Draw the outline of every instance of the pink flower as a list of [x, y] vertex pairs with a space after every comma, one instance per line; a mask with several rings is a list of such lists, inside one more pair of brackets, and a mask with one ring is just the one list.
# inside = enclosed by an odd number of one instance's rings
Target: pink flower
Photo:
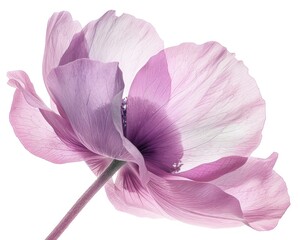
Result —
[[67, 12], [55, 13], [48, 22], [43, 68], [43, 77], [51, 99], [51, 108], [47, 107], [38, 96], [26, 73], [19, 71], [9, 73], [9, 83], [16, 88], [10, 116], [11, 123], [18, 138], [29, 151], [39, 157], [55, 163], [66, 163], [85, 160], [97, 176], [115, 159], [127, 162], [121, 169], [115, 182], [111, 179], [106, 185], [107, 195], [117, 209], [141, 216], [165, 216], [189, 223], [214, 227], [236, 226], [244, 224], [258, 230], [268, 230], [275, 227], [289, 205], [289, 198], [284, 180], [272, 169], [277, 159], [276, 152], [266, 159], [249, 157], [260, 141], [265, 118], [265, 103], [253, 78], [249, 76], [247, 68], [222, 46], [214, 41], [200, 45], [188, 43], [164, 49], [162, 41], [150, 24], [125, 14], [117, 18], [112, 10], [98, 20], [91, 22], [83, 28]]

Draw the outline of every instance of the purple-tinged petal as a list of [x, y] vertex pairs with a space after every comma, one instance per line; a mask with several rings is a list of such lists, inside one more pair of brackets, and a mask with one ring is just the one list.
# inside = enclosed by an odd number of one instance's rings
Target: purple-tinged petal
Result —
[[[117, 63], [103, 63], [86, 59], [80, 59], [56, 68], [49, 74], [47, 83], [56, 103], [62, 108], [76, 135], [84, 145], [89, 150], [107, 158], [129, 161], [133, 161], [143, 168], [142, 173], [146, 171], [142, 157], [137, 149], [127, 141], [128, 146], [124, 144], [125, 139], [119, 130], [122, 126], [116, 127], [117, 122], [121, 125], [121, 115], [120, 110], [122, 93], [124, 86], [122, 75]], [[118, 114], [114, 111], [117, 107]], [[113, 119], [118, 117], [118, 121]]]
[[51, 113], [50, 109], [48, 109], [36, 94], [32, 85], [26, 73], [19, 71], [7, 73], [10, 79], [9, 84], [17, 88], [14, 97], [10, 113], [10, 121], [16, 135], [27, 150], [37, 156], [54, 163], [63, 163], [80, 161], [91, 158], [95, 155], [86, 149], [72, 136], [71, 129], [68, 128], [68, 124], [63, 122], [55, 113]]
[[114, 146], [122, 152], [121, 140], [113, 125], [111, 110], [111, 103], [116, 94], [122, 91], [124, 86], [122, 80], [122, 75], [118, 68], [117, 63], [104, 64], [99, 62], [91, 61], [87, 59], [82, 59], [56, 68], [49, 74], [47, 83], [57, 105], [61, 106], [76, 133], [81, 141], [91, 150], [100, 154], [106, 151], [106, 145], [109, 152], [104, 155], [110, 156]]
[[226, 193], [219, 188], [209, 183], [204, 183], [187, 180], [168, 180], [155, 176], [151, 176], [151, 180], [148, 185], [148, 190], [154, 199], [167, 214], [174, 218], [187, 223], [204, 226], [213, 227], [221, 227], [238, 226], [242, 224], [243, 220], [243, 215], [238, 201], [232, 196]]
[[89, 55], [87, 43], [83, 32], [78, 32], [80, 33], [75, 34], [68, 48], [63, 55], [60, 60], [59, 65], [64, 65], [70, 62], [74, 61], [78, 59], [85, 58], [89, 58]]
[[284, 181], [273, 169], [273, 167], [278, 157], [276, 153], [273, 153], [268, 159], [261, 159], [250, 157], [248, 161], [240, 168], [225, 175], [211, 182], [212, 183], [239, 200], [243, 213], [245, 219], [248, 225], [257, 230], [269, 230], [274, 228], [290, 204], [289, 197], [286, 185]]
[[115, 184], [112, 180], [107, 183], [105, 187], [107, 195], [109, 199], [115, 207], [117, 209], [121, 211], [130, 213], [139, 216], [155, 217], [159, 217], [164, 213], [159, 206], [154, 200], [147, 190], [142, 184], [139, 178], [131, 168], [130, 170], [130, 166], [125, 166], [119, 171]]
[[190, 170], [182, 172], [176, 174], [174, 175], [190, 179], [195, 181], [206, 182], [211, 181], [220, 177], [241, 167], [247, 162], [247, 158], [245, 157], [233, 156], [228, 156], [230, 157], [225, 157], [213, 162], [209, 163], [202, 164]]
[[127, 85], [130, 86], [130, 83], [140, 68], [142, 68], [149, 58], [163, 49], [163, 43], [154, 29], [150, 24], [142, 20], [136, 18], [130, 15], [124, 14], [119, 17], [115, 16], [115, 11], [109, 11], [99, 19], [89, 23], [77, 37], [72, 40], [78, 43], [71, 45], [65, 55], [72, 55], [80, 49], [80, 51], [84, 51], [88, 49], [90, 59], [97, 60], [103, 62], [119, 62], [120, 68], [122, 70], [124, 79]]
[[157, 106], [158, 110], [167, 103], [170, 97], [171, 85], [172, 80], [169, 75], [167, 62], [166, 57], [164, 51], [162, 51], [156, 55], [149, 60], [145, 65], [137, 74], [134, 79], [129, 92], [128, 98], [128, 102], [130, 102], [132, 98], [139, 98], [155, 104], [154, 106]]
[[162, 51], [149, 60], [141, 70], [137, 74], [130, 88], [129, 95], [127, 101], [127, 107], [126, 111], [127, 125], [125, 135], [140, 151], [144, 157], [148, 170], [160, 175], [164, 172], [174, 172], [178, 171], [180, 164], [180, 160], [182, 156], [182, 149], [180, 136], [179, 132], [173, 122], [171, 122], [164, 108], [170, 97], [171, 83], [165, 53]]
[[224, 156], [249, 156], [259, 143], [261, 138], [261, 133], [265, 119], [265, 105], [255, 81], [248, 73], [247, 68], [222, 46], [214, 42], [210, 42], [202, 45], [197, 45], [189, 43], [166, 49], [165, 52], [167, 59], [169, 73], [172, 80], [170, 101], [166, 107], [168, 115], [180, 131], [184, 152], [184, 162], [183, 169], [189, 169], [202, 163], [209, 162], [222, 158]]
[[58, 13], [54, 13], [52, 17], [49, 19], [47, 28], [46, 37], [45, 49], [43, 63], [43, 76], [45, 81], [47, 77], [51, 70], [59, 65], [60, 60], [64, 53], [67, 49], [73, 37], [73, 35], [81, 30], [81, 26], [79, 22], [73, 20], [69, 12], [60, 12]]

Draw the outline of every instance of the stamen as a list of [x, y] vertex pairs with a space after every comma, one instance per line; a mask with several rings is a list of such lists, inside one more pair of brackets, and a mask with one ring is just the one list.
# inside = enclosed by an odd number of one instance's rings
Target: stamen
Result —
[[121, 113], [122, 121], [123, 133], [125, 137], [126, 135], [127, 119], [127, 98], [126, 96], [123, 100], [122, 98], [121, 109]]
[[177, 163], [173, 163], [173, 166], [174, 168], [172, 173], [176, 173], [180, 171], [180, 169], [183, 165], [181, 161], [177, 162], [179, 163], [175, 162]]

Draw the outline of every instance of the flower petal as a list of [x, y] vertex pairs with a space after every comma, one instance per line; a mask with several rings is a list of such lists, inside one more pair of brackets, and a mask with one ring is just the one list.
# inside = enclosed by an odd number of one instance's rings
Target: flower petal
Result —
[[139, 98], [147, 101], [151, 103], [154, 103], [153, 106], [157, 106], [157, 110], [167, 103], [170, 97], [171, 85], [172, 80], [169, 75], [167, 61], [166, 56], [164, 51], [160, 51], [157, 55], [153, 56], [137, 74], [134, 79], [131, 85], [128, 98], [128, 102], [130, 102], [132, 98]]
[[[99, 19], [89, 23], [83, 30], [81, 33], [84, 37], [79, 35], [73, 40], [78, 42], [68, 49], [69, 52], [76, 52], [80, 48], [84, 49], [87, 48], [89, 52], [89, 59], [98, 60], [102, 62], [119, 62], [120, 68], [122, 70], [124, 79], [127, 86], [127, 81], [131, 82], [137, 72], [147, 61], [150, 57], [154, 55], [162, 49], [163, 49], [163, 43], [154, 29], [150, 24], [142, 20], [136, 18], [130, 15], [124, 14], [119, 17], [115, 16], [115, 11], [109, 11]], [[65, 53], [72, 55], [72, 53]]]
[[66, 12], [60, 12], [58, 13], [54, 13], [52, 17], [49, 19], [48, 24], [46, 36], [46, 40], [44, 56], [43, 63], [43, 75], [44, 79], [46, 79], [51, 70], [59, 65], [60, 60], [64, 53], [68, 47], [73, 37], [73, 35], [81, 30], [81, 26], [79, 22], [72, 20], [70, 13]]
[[169, 180], [155, 176], [151, 176], [151, 180], [148, 185], [148, 190], [154, 199], [167, 214], [174, 218], [187, 223], [212, 227], [221, 227], [238, 226], [242, 224], [243, 218], [242, 212], [238, 201], [233, 197], [210, 183], [204, 183], [187, 180]]
[[284, 181], [276, 172], [272, 170], [277, 158], [277, 154], [273, 153], [270, 157], [266, 159], [250, 158], [242, 167], [223, 176], [213, 181], [212, 183], [219, 187], [229, 194], [233, 196], [239, 200], [246, 222], [253, 228], [259, 230], [269, 230], [274, 228], [290, 204], [286, 185]]
[[259, 143], [261, 138], [261, 132], [265, 119], [265, 105], [258, 88], [253, 78], [249, 76], [247, 68], [223, 47], [219, 44], [214, 42], [210, 42], [199, 46], [191, 43], [182, 44], [178, 46], [166, 49], [165, 52], [167, 58], [169, 74], [172, 80], [171, 97], [166, 108], [169, 116], [175, 123], [180, 130], [182, 142], [184, 150], [184, 169], [189, 169], [202, 163], [209, 162], [222, 158], [224, 156], [249, 156]]
[[243, 166], [247, 161], [247, 158], [243, 157], [235, 156], [228, 156], [230, 157], [225, 157], [218, 160], [214, 162], [203, 164], [200, 165], [190, 170], [183, 172], [181, 172], [174, 175], [178, 176], [190, 179], [195, 181], [206, 182], [216, 179]]
[[109, 158], [136, 162], [140, 166], [144, 165], [142, 156], [136, 148], [127, 141], [126, 144], [122, 133], [120, 132], [121, 126], [121, 114], [120, 112], [122, 93], [124, 86], [122, 78], [122, 74], [118, 67], [118, 63], [103, 63], [86, 59], [80, 59], [56, 68], [48, 75], [48, 85], [57, 105], [61, 106], [77, 136], [87, 149], [104, 157]]
[[171, 79], [168, 72], [167, 60], [164, 51], [160, 51], [157, 55], [153, 56], [137, 74], [131, 86], [127, 102], [126, 115], [127, 120], [126, 137], [140, 150], [144, 157], [148, 170], [158, 175], [178, 171], [183, 150], [181, 144], [180, 134], [175, 125], [169, 118], [164, 107], [170, 99]]
[[238, 226], [243, 223], [243, 215], [238, 201], [233, 197], [212, 184], [208, 183], [201, 183], [188, 180], [172, 180], [164, 178], [151, 174], [150, 180], [146, 186], [141, 183], [134, 170], [127, 166], [120, 170], [115, 184], [111, 181], [106, 186], [106, 191], [110, 200], [117, 209], [126, 212], [139, 216], [157, 217], [162, 216], [169, 218], [173, 218], [187, 223], [212, 227], [221, 227]]
[[15, 86], [17, 89], [15, 93], [10, 113], [10, 121], [16, 135], [27, 150], [37, 156], [54, 163], [63, 163], [79, 161], [88, 159], [94, 155], [73, 138], [67, 124], [63, 122], [63, 119], [60, 119], [46, 107], [36, 94], [32, 85], [26, 73], [19, 71], [7, 73], [10, 80], [10, 85]]
[[87, 43], [83, 32], [78, 32], [80, 33], [75, 34], [68, 48], [63, 55], [60, 60], [59, 65], [64, 65], [70, 62], [74, 61], [78, 59], [85, 58], [89, 58], [89, 55]]
[[117, 209], [121, 211], [130, 213], [142, 217], [146, 216], [151, 217], [160, 217], [163, 212], [148, 192], [146, 188], [142, 184], [138, 177], [132, 169], [130, 169], [130, 166], [125, 166], [119, 171], [115, 185], [112, 180], [107, 183], [105, 187], [107, 195], [109, 199], [115, 207]]

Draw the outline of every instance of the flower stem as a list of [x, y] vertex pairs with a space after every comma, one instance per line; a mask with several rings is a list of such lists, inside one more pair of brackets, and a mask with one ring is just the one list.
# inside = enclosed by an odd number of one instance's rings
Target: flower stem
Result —
[[78, 214], [92, 198], [101, 188], [126, 162], [117, 160], [113, 160], [111, 163], [104, 171], [95, 181], [84, 193], [67, 213], [59, 223], [48, 236], [45, 240], [55, 240], [59, 238], [60, 236], [66, 229], [69, 225], [75, 218]]

